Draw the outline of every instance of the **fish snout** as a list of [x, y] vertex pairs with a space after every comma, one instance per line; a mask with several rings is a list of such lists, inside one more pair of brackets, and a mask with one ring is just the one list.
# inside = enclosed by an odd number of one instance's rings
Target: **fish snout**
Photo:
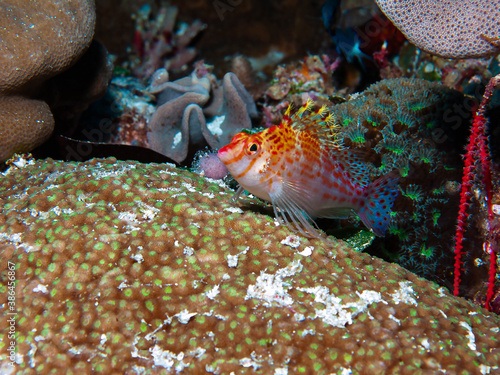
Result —
[[230, 150], [229, 145], [227, 145], [219, 149], [217, 155], [221, 161], [221, 162], [225, 164], [232, 158]]

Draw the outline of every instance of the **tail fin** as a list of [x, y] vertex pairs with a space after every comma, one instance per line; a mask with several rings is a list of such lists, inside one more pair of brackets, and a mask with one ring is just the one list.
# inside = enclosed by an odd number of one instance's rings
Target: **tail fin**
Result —
[[399, 191], [397, 183], [399, 178], [396, 173], [389, 173], [373, 182], [365, 188], [365, 194], [366, 198], [364, 206], [359, 210], [358, 215], [364, 224], [369, 228], [378, 236], [384, 236], [387, 228], [390, 222], [390, 216], [393, 203], [397, 196]]

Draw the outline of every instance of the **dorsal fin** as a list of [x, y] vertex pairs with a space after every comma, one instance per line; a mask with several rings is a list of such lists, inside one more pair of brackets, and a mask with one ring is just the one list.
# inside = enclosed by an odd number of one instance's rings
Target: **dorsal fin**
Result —
[[321, 145], [325, 147], [326, 151], [334, 153], [337, 161], [344, 166], [344, 171], [353, 182], [362, 187], [366, 186], [371, 182], [366, 164], [363, 161], [362, 155], [347, 149], [337, 142], [337, 136], [336, 129], [338, 128], [336, 116], [324, 105], [317, 110], [313, 110], [314, 102], [309, 98], [305, 104], [292, 114], [293, 106], [289, 106], [284, 114], [282, 123], [298, 132], [305, 132], [318, 141]]
[[342, 147], [336, 141], [336, 133], [335, 131], [338, 127], [336, 123], [336, 117], [333, 113], [329, 111], [326, 105], [321, 106], [318, 110], [312, 110], [314, 103], [311, 99], [308, 99], [306, 103], [298, 109], [295, 113], [291, 114], [293, 108], [291, 104], [283, 117], [283, 122], [290, 126], [294, 130], [300, 132], [306, 132], [311, 136], [315, 138], [323, 145], [327, 148], [332, 148], [336, 150]]

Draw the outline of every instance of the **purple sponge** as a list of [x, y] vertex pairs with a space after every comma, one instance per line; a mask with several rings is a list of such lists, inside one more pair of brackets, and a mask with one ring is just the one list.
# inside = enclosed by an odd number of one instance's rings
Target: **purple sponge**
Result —
[[193, 164], [193, 168], [199, 173], [204, 176], [208, 178], [215, 179], [222, 179], [229, 173], [226, 167], [219, 159], [216, 152], [201, 152], [198, 157]]

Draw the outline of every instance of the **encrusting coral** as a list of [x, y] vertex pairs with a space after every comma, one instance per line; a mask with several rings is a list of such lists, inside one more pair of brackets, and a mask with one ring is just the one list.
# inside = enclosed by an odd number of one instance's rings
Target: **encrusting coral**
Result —
[[[0, 110], [2, 117], [0, 124], [0, 161], [4, 161], [15, 152], [26, 152], [43, 143], [53, 131], [54, 123], [50, 109], [46, 103], [34, 99], [39, 97], [43, 82], [67, 69], [79, 59], [88, 47], [92, 39], [95, 22], [94, 0], [48, 1], [0, 1], [0, 17], [5, 25], [10, 26], [0, 28], [0, 64], [2, 68], [0, 72]], [[22, 117], [23, 121], [18, 121]]]
[[460, 134], [465, 132], [470, 116], [466, 109], [472, 107], [473, 100], [443, 85], [418, 79], [399, 78], [390, 80], [382, 80], [345, 102], [331, 107], [339, 125], [338, 140], [352, 150], [359, 150], [372, 172], [373, 180], [396, 169], [399, 173], [401, 192], [394, 205], [392, 219], [387, 238], [382, 240], [388, 257], [394, 257], [403, 266], [422, 276], [433, 278], [438, 274], [436, 281], [443, 283], [444, 270], [452, 264], [451, 244], [455, 223], [456, 211], [449, 208], [450, 203], [458, 200], [458, 192], [451, 187], [460, 179], [457, 172], [461, 157], [453, 148], [454, 143], [460, 141]]
[[194, 145], [202, 148], [205, 142], [212, 148], [218, 148], [228, 143], [234, 135], [243, 129], [251, 128], [252, 124], [251, 119], [257, 116], [257, 111], [254, 101], [234, 73], [226, 73], [220, 85], [213, 74], [196, 70], [191, 75], [172, 82], [161, 80], [168, 79], [168, 75], [165, 70], [157, 72], [160, 80], [154, 80], [149, 92], [159, 93], [159, 105], [148, 125], [150, 130], [147, 136], [150, 147], [179, 163], [183, 162], [190, 152], [196, 151]]
[[0, 305], [7, 306], [8, 265], [15, 264], [16, 351], [12, 368], [6, 337], [8, 332], [7, 309], [3, 309], [0, 324], [0, 372], [5, 374], [92, 373], [250, 373], [277, 374], [298, 373], [403, 374], [448, 372], [458, 374], [499, 372], [500, 356], [500, 318], [395, 265], [351, 250], [342, 241], [328, 244], [322, 238], [311, 240], [294, 235], [286, 228], [276, 225], [270, 216], [253, 212], [251, 206], [237, 207], [229, 198], [234, 194], [224, 186], [173, 166], [119, 161], [112, 159], [75, 163], [18, 159], [2, 175], [0, 190], [0, 245], [2, 256]]

